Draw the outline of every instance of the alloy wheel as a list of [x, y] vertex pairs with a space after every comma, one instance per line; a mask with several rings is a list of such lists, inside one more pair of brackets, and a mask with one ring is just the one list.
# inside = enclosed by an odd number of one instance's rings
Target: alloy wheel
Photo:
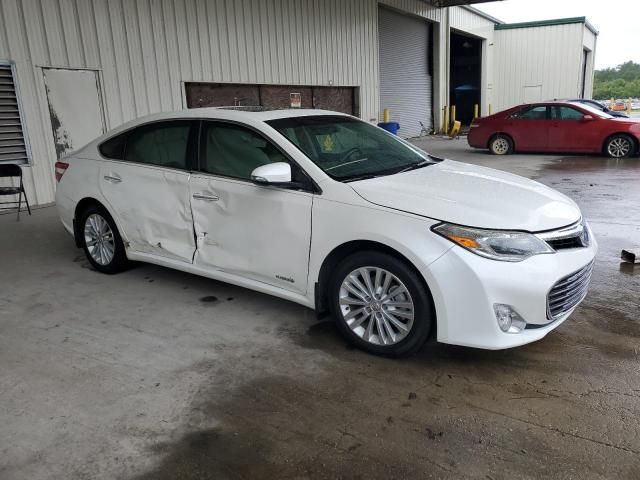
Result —
[[113, 232], [109, 224], [101, 215], [94, 213], [87, 217], [84, 227], [84, 238], [87, 250], [94, 261], [100, 265], [104, 266], [109, 264], [113, 260], [115, 253], [115, 241]]
[[339, 292], [339, 304], [343, 320], [351, 330], [355, 334], [368, 343], [385, 346], [398, 343], [408, 335], [413, 325], [415, 308], [410, 292], [401, 280], [390, 272], [382, 268], [369, 266], [358, 268], [347, 275], [342, 282]]
[[611, 140], [608, 145], [607, 149], [609, 154], [613, 157], [617, 158], [621, 158], [627, 156], [631, 149], [631, 142], [626, 138], [622, 137], [618, 137]]

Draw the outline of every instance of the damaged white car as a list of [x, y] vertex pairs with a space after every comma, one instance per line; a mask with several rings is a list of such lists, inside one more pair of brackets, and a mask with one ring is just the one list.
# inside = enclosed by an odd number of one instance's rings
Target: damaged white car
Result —
[[513, 347], [540, 339], [566, 319], [586, 295], [597, 245], [576, 204], [564, 195], [531, 180], [485, 168], [435, 158], [375, 126], [343, 114], [313, 110], [288, 110], [253, 112], [209, 108], [154, 115], [121, 126], [55, 164], [58, 183], [56, 199], [62, 222], [98, 272], [121, 272], [130, 260], [148, 262], [216, 279], [287, 299], [320, 311], [331, 311], [342, 333], [356, 345], [375, 354], [402, 355], [417, 351], [432, 334], [439, 342], [493, 349]]

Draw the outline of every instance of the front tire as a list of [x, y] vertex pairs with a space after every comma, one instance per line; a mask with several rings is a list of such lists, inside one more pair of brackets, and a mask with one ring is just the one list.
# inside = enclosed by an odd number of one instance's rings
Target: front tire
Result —
[[507, 155], [513, 153], [514, 148], [512, 139], [509, 136], [501, 134], [497, 134], [490, 140], [489, 145], [489, 149], [493, 155]]
[[627, 135], [619, 134], [613, 136], [607, 140], [605, 147], [605, 153], [612, 158], [629, 158], [635, 151], [635, 142]]
[[430, 294], [416, 272], [402, 261], [385, 253], [373, 251], [366, 251], [352, 255], [341, 262], [334, 272], [329, 285], [330, 306], [338, 328], [348, 341], [361, 349], [371, 353], [395, 357], [409, 355], [419, 350], [428, 338], [434, 321], [433, 306]]
[[93, 267], [102, 273], [111, 274], [117, 273], [127, 268], [128, 263], [123, 242], [113, 219], [104, 207], [97, 205], [92, 205], [83, 211], [79, 224], [81, 244], [87, 258]]

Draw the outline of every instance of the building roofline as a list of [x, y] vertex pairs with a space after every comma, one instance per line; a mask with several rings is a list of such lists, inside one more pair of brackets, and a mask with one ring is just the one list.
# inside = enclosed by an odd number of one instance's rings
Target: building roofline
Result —
[[492, 22], [497, 25], [501, 25], [506, 23], [505, 22], [494, 17], [477, 8], [473, 7], [469, 5], [461, 5], [460, 8], [462, 8], [477, 15], [486, 19]]
[[524, 28], [541, 27], [583, 23], [594, 35], [598, 35], [599, 33], [591, 23], [583, 16], [581, 17], [576, 17], [553, 19], [538, 21], [534, 21], [514, 23], [504, 23], [495, 25], [495, 30], [503, 30]]

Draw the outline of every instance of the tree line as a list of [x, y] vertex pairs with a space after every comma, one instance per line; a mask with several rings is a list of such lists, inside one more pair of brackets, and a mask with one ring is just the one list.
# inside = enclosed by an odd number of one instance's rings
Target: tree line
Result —
[[601, 100], [613, 98], [615, 99], [640, 98], [640, 65], [632, 61], [628, 61], [614, 68], [608, 68], [595, 71], [593, 98]]

